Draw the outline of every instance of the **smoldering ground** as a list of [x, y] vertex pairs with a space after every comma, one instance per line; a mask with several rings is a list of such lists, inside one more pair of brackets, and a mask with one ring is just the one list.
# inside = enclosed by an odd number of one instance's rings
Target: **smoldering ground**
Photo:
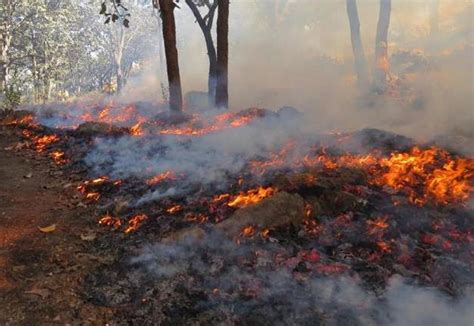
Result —
[[204, 238], [189, 236], [172, 243], [159, 243], [145, 247], [139, 256], [132, 258], [131, 263], [134, 267], [144, 268], [156, 282], [167, 282], [178, 277], [190, 289], [203, 292], [205, 298], [192, 303], [198, 311], [214, 310], [219, 311], [222, 318], [247, 323], [285, 325], [289, 324], [360, 325], [444, 325], [448, 324], [463, 325], [470, 325], [474, 317], [474, 297], [471, 293], [464, 297], [453, 299], [435, 289], [421, 286], [403, 279], [396, 275], [391, 277], [383, 291], [373, 292], [355, 275], [325, 277], [312, 275], [301, 279], [288, 266], [275, 264], [274, 257], [283, 249], [271, 243], [262, 244], [248, 243], [237, 244], [214, 230]]

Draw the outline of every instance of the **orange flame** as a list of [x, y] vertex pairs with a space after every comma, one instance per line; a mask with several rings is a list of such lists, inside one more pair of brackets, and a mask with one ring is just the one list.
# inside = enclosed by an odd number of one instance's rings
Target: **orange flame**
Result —
[[[425, 204], [431, 199], [440, 204], [447, 204], [451, 202], [464, 202], [469, 198], [470, 192], [474, 189], [470, 183], [473, 176], [474, 168], [474, 160], [465, 158], [452, 158], [449, 153], [437, 148], [422, 150], [415, 146], [410, 153], [394, 153], [389, 158], [381, 159], [380, 164], [389, 170], [381, 176], [375, 179], [374, 183], [381, 185], [387, 185], [394, 189], [407, 192], [409, 196], [410, 201], [420, 206]], [[420, 187], [422, 191], [417, 191]], [[439, 166], [440, 161], [443, 165]]]
[[86, 194], [86, 199], [88, 199], [94, 201], [98, 201], [100, 199], [101, 195], [100, 193], [96, 192], [91, 192]]
[[176, 177], [172, 171], [168, 171], [161, 173], [146, 180], [146, 183], [149, 185], [155, 185], [162, 182], [166, 180], [172, 180], [176, 178]]
[[249, 191], [239, 193], [238, 195], [232, 196], [228, 194], [221, 194], [214, 197], [212, 201], [214, 203], [227, 199], [228, 200], [227, 205], [231, 207], [236, 207], [240, 208], [245, 207], [252, 204], [255, 204], [268, 197], [273, 195], [277, 190], [271, 187], [258, 187], [258, 188], [247, 190]]
[[182, 206], [180, 205], [176, 205], [171, 207], [167, 209], [166, 208], [166, 212], [171, 213], [169, 214], [173, 214], [181, 210], [182, 208]]
[[50, 153], [50, 156], [57, 165], [63, 165], [67, 163], [67, 159], [65, 157], [65, 153], [61, 151], [55, 151]]
[[148, 216], [144, 214], [138, 214], [130, 219], [128, 222], [128, 226], [127, 227], [124, 231], [124, 233], [128, 234], [129, 233], [137, 230], [140, 226], [142, 222], [148, 219]]
[[248, 237], [252, 236], [255, 232], [255, 230], [254, 226], [250, 225], [247, 225], [241, 230], [240, 235], [242, 237]]
[[110, 216], [112, 215], [106, 214], [98, 221], [99, 225], [108, 226], [110, 226], [114, 228], [115, 229], [119, 229], [122, 224], [121, 220], [118, 218]]

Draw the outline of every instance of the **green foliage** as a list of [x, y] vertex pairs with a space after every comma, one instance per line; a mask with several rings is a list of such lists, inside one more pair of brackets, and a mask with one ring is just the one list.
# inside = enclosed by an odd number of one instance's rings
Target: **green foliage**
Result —
[[108, 10], [106, 2], [102, 2], [101, 7], [99, 14], [104, 16], [105, 18], [104, 24], [108, 24], [111, 20], [114, 24], [118, 20], [126, 27], [128, 28], [130, 22], [128, 18], [126, 18], [130, 16], [130, 13], [128, 13], [128, 9], [124, 6], [121, 0], [109, 0], [112, 6], [111, 11]]
[[21, 102], [21, 99], [22, 95], [20, 91], [12, 86], [9, 86], [5, 91], [3, 96], [4, 96], [1, 107], [2, 110], [12, 110], [16, 109]]
[[[8, 62], [8, 80], [15, 80], [16, 90], [20, 91], [24, 102], [44, 102], [54, 100], [64, 100], [72, 96], [87, 92], [101, 91], [106, 84], [114, 82], [119, 63], [123, 71], [122, 80], [125, 82], [132, 65], [138, 63], [156, 50], [157, 23], [156, 19], [142, 19], [151, 8], [138, 5], [131, 6], [129, 14], [128, 10], [123, 17], [110, 15], [110, 20], [118, 20], [122, 23], [104, 25], [95, 1], [27, 0], [10, 0], [15, 2], [14, 10], [0, 10], [0, 20], [17, 22], [14, 29], [4, 30], [0, 24], [0, 39], [6, 33], [10, 33], [12, 41], [7, 54], [7, 61], [0, 60], [0, 64]], [[100, 9], [100, 13], [107, 12], [106, 2]], [[128, 16], [133, 16], [133, 24], [129, 25]]]

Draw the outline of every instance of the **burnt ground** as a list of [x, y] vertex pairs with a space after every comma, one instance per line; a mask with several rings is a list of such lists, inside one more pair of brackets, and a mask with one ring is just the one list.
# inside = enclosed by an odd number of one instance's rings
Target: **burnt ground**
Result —
[[[159, 204], [141, 207], [149, 218], [139, 230], [126, 234], [123, 229], [134, 219], [120, 221], [118, 229], [113, 225], [98, 226], [99, 217], [110, 213], [131, 217], [138, 213], [126, 204], [130, 196], [140, 196], [150, 188], [141, 180], [125, 180], [116, 186], [114, 180], [88, 185], [85, 192], [98, 191], [101, 195], [100, 201], [87, 200], [80, 188], [91, 177], [82, 161], [83, 155], [90, 145], [92, 137], [76, 131], [66, 132], [20, 123], [16, 126], [0, 126], [0, 324], [28, 325], [75, 324], [201, 325], [216, 324], [243, 325], [291, 323], [306, 325], [323, 324], [366, 325], [365, 318], [381, 321], [392, 318], [391, 309], [380, 309], [371, 293], [383, 294], [390, 281], [392, 276], [403, 277], [412, 283], [434, 287], [454, 297], [472, 293], [472, 211], [458, 205], [416, 207], [404, 196], [375, 187], [367, 187], [366, 172], [356, 169], [325, 170], [318, 174], [317, 184], [306, 182], [307, 173], [286, 177], [276, 174], [273, 186], [286, 190], [255, 205], [232, 212], [228, 206], [213, 206], [197, 192], [196, 197], [174, 199], [195, 214], [188, 216], [186, 212], [170, 213], [167, 208], [175, 204], [167, 199]], [[212, 224], [226, 215], [230, 222], [267, 213], [269, 221], [280, 215], [275, 210], [285, 211], [282, 216], [296, 217], [299, 222], [276, 226], [265, 236], [256, 233], [237, 244], [213, 229]], [[340, 296], [324, 296], [333, 288], [346, 287], [346, 283], [330, 281], [339, 275], [362, 281], [363, 288], [347, 287], [359, 293], [356, 301]], [[41, 135], [60, 133], [61, 139], [42, 152], [31, 133]], [[69, 162], [65, 165], [55, 165], [49, 157], [53, 149], [62, 149]], [[198, 217], [202, 207], [212, 215], [209, 223], [201, 222]], [[300, 221], [309, 206], [307, 225]], [[378, 230], [368, 226], [382, 223]], [[341, 304], [342, 298], [355, 306]], [[420, 290], [409, 289], [410, 296]], [[218, 225], [225, 228], [226, 220]], [[297, 207], [290, 209], [293, 202]]]
[[[19, 138], [16, 132], [10, 128], [0, 127], [0, 191], [0, 325], [17, 325], [62, 324], [69, 323], [104, 324], [111, 313], [107, 308], [95, 306], [84, 299], [80, 289], [81, 283], [86, 274], [97, 265], [110, 261], [114, 258], [105, 252], [98, 254], [92, 250], [92, 242], [97, 235], [95, 231], [96, 224], [91, 217], [91, 208], [80, 204], [75, 193], [68, 184], [71, 180], [65, 178], [47, 158], [42, 158], [35, 154], [23, 151], [16, 153], [7, 149], [18, 142]], [[43, 231], [38, 228], [49, 227]]]

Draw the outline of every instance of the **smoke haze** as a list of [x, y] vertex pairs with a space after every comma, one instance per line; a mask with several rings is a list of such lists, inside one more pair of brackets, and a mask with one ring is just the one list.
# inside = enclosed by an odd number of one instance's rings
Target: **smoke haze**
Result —
[[[473, 103], [473, 30], [471, 20], [473, 16], [473, 5], [471, 1], [439, 0], [437, 30], [432, 31], [432, 19], [436, 1], [393, 1], [388, 39], [392, 80], [408, 90], [399, 96], [377, 97], [361, 100], [356, 89], [349, 25], [344, 0], [328, 1], [292, 0], [276, 14], [274, 2], [269, 0], [257, 1], [234, 1], [231, 6], [230, 25], [230, 59], [229, 66], [231, 106], [235, 111], [253, 106], [275, 109], [288, 105], [304, 111], [314, 128], [321, 130], [352, 130], [370, 126], [387, 129], [427, 140], [444, 133], [460, 132], [472, 136], [470, 129], [474, 122]], [[189, 9], [184, 5], [176, 12], [179, 54], [184, 91], [207, 90], [208, 60], [202, 34]], [[357, 1], [361, 25], [362, 40], [369, 66], [372, 66], [378, 10], [378, 1]], [[138, 95], [156, 99], [161, 86], [154, 70], [147, 70], [146, 74], [136, 80], [141, 87], [135, 85], [127, 97], [132, 100]]]

